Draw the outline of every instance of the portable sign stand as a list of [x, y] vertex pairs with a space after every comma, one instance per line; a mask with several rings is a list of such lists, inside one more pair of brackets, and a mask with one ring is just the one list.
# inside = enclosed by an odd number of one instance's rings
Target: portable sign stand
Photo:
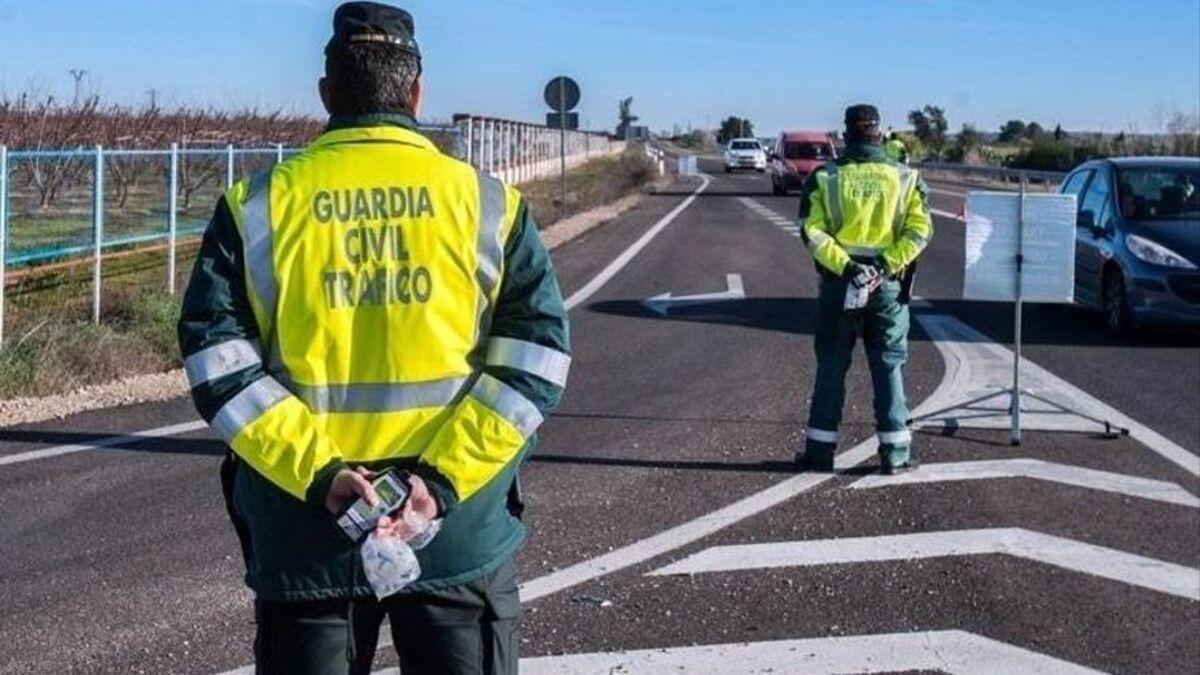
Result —
[[992, 393], [937, 410], [908, 420], [910, 425], [942, 416], [949, 412], [960, 411], [978, 414], [980, 409], [973, 407], [988, 401], [1001, 398], [1009, 398], [1009, 415], [1011, 419], [1010, 445], [1019, 446], [1021, 442], [1022, 397], [1037, 401], [1053, 408], [1056, 413], [1073, 416], [1092, 422], [1103, 427], [1105, 438], [1115, 438], [1119, 435], [1129, 435], [1129, 429], [1115, 425], [1111, 421], [1097, 418], [1022, 388], [1020, 374], [1022, 338], [1022, 317], [1024, 293], [1025, 237], [1025, 216], [1027, 180], [1023, 174], [1020, 183], [1017, 226], [1017, 250], [1015, 264], [1014, 328], [1012, 382], [1011, 386]]

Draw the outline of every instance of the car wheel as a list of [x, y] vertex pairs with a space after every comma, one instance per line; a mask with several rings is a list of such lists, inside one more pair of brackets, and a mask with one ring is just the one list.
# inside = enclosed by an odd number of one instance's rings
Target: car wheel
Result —
[[1123, 276], [1119, 269], [1112, 269], [1105, 275], [1102, 305], [1104, 319], [1107, 330], [1112, 336], [1120, 338], [1127, 337], [1130, 333], [1133, 326]]
[[727, 166], [724, 170], [725, 170], [725, 173], [732, 173], [733, 169]]

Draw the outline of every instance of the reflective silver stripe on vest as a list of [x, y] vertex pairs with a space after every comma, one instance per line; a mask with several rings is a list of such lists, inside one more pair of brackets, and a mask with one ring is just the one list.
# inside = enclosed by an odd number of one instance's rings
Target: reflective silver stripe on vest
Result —
[[342, 384], [316, 386], [297, 384], [291, 385], [294, 392], [313, 412], [352, 413], [382, 413], [448, 406], [458, 401], [468, 381], [467, 377], [453, 377], [443, 379], [403, 384], [389, 383]]
[[503, 259], [503, 248], [500, 241], [501, 224], [505, 213], [505, 193], [503, 184], [499, 180], [478, 171], [480, 201], [477, 248], [478, 262], [476, 277], [485, 295], [489, 296], [500, 280], [500, 272]]
[[504, 337], [494, 337], [489, 340], [486, 361], [486, 365], [506, 367], [524, 371], [561, 387], [565, 387], [571, 361], [570, 356], [557, 350], [530, 342]]
[[882, 247], [858, 246], [854, 246], [842, 245], [843, 249], [851, 256], [870, 257], [875, 257], [879, 255], [886, 249]]
[[281, 401], [289, 397], [291, 393], [271, 377], [263, 377], [251, 383], [232, 398], [217, 412], [210, 425], [219, 438], [229, 443], [244, 429]]
[[904, 229], [907, 212], [908, 197], [913, 186], [913, 180], [917, 174], [910, 169], [898, 168], [900, 192], [894, 218], [894, 235], [897, 240]]
[[834, 241], [833, 237], [821, 231], [814, 231], [806, 238], [808, 239], [807, 246], [809, 251], [815, 255], [817, 252], [820, 246], [831, 241]]
[[835, 234], [840, 230], [843, 224], [843, 219], [839, 189], [838, 167], [835, 162], [827, 162], [825, 166], [827, 176], [825, 193], [827, 217], [830, 225], [829, 231]]
[[900, 430], [902, 431], [884, 432], [878, 432], [878, 439], [881, 444], [892, 445], [910, 444], [912, 437], [910, 430]]
[[527, 440], [543, 422], [543, 417], [535, 405], [517, 391], [492, 376], [483, 373], [471, 389], [470, 396], [489, 408], [514, 425]]
[[839, 438], [838, 432], [808, 427], [805, 432], [807, 439], [817, 442], [830, 443], [837, 443]]
[[228, 375], [257, 365], [261, 365], [262, 361], [259, 349], [256, 343], [241, 339], [235, 339], [213, 345], [191, 355], [185, 359], [185, 370], [191, 389]]
[[270, 196], [271, 170], [265, 170], [254, 175], [250, 180], [248, 197], [242, 208], [242, 219], [244, 243], [246, 255], [245, 265], [251, 283], [266, 313], [270, 316], [273, 324], [276, 310], [277, 294], [277, 287], [273, 257], [272, 232], [270, 210]]

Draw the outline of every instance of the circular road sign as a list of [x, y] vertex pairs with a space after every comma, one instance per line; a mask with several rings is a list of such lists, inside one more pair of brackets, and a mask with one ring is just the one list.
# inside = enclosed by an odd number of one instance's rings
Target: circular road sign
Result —
[[578, 84], [569, 77], [561, 76], [553, 79], [546, 85], [544, 96], [546, 102], [552, 109], [560, 111], [569, 111], [578, 105], [580, 98], [580, 89]]

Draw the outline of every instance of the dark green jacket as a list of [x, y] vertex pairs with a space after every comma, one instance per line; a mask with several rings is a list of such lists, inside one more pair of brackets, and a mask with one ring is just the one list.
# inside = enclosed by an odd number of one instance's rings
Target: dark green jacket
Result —
[[[237, 468], [228, 475], [229, 506], [242, 543], [247, 570], [246, 581], [261, 599], [280, 601], [300, 601], [371, 594], [371, 590], [360, 574], [352, 574], [358, 548], [343, 536], [322, 504], [331, 478], [343, 465], [333, 462], [319, 470], [304, 502], [291, 496], [230, 454]], [[521, 461], [537, 446], [534, 435], [520, 454], [481, 490], [459, 504], [448, 480], [427, 465], [411, 460], [394, 460], [371, 467], [400, 466], [424, 477], [446, 513], [441, 532], [428, 547], [418, 553], [423, 576], [406, 590], [414, 592], [462, 584], [489, 573], [511, 558], [526, 535], [518, 516], [517, 473]], [[186, 357], [227, 339], [257, 340], [258, 330], [246, 294], [243, 246], [230, 210], [222, 197], [206, 231], [185, 296], [178, 330], [182, 354]], [[505, 249], [505, 267], [489, 334], [532, 342], [569, 354], [567, 315], [552, 265], [532, 215], [522, 203]], [[210, 422], [221, 407], [249, 383], [264, 376], [264, 366], [251, 367], [194, 388], [191, 395], [203, 419]], [[487, 365], [485, 371], [518, 391], [548, 417], [562, 394], [560, 387], [522, 371]], [[383, 115], [331, 121], [330, 128], [392, 124], [415, 128], [412, 118]]]

